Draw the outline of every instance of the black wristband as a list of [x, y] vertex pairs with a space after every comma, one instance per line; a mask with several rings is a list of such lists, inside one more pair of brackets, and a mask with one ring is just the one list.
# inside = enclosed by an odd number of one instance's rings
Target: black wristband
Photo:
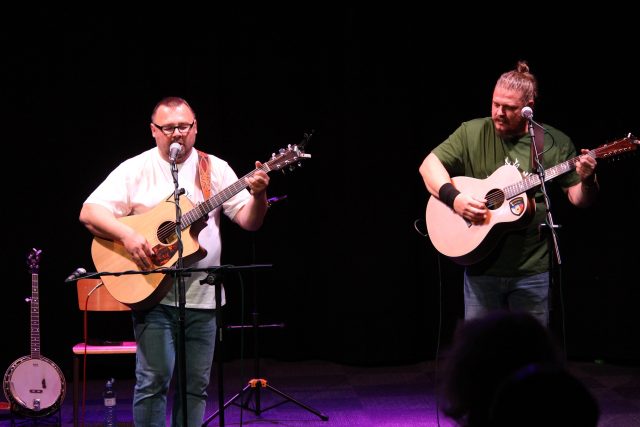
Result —
[[453, 210], [454, 199], [461, 193], [453, 185], [453, 184], [449, 182], [442, 185], [439, 190], [438, 194], [439, 199], [449, 207]]

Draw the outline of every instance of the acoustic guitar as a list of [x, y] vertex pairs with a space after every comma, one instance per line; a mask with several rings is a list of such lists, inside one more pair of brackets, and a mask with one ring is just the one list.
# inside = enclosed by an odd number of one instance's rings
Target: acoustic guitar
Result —
[[[147, 241], [151, 244], [154, 254], [152, 261], [155, 266], [160, 272], [147, 274], [104, 275], [100, 277], [110, 294], [117, 300], [135, 309], [147, 308], [160, 301], [166, 294], [173, 284], [173, 276], [167, 274], [166, 268], [171, 266], [178, 260], [178, 244], [175, 219], [175, 202], [173, 193], [165, 198], [161, 203], [149, 211], [142, 214], [123, 217], [119, 219], [146, 237]], [[269, 160], [234, 183], [195, 207], [185, 196], [180, 196], [179, 204], [183, 213], [180, 224], [183, 247], [183, 263], [185, 267], [190, 265], [203, 258], [205, 254], [198, 244], [198, 235], [206, 224], [202, 218], [247, 187], [246, 178], [253, 176], [259, 169], [267, 173], [285, 168], [292, 169], [300, 164], [301, 160], [312, 157], [303, 151], [302, 147], [297, 145], [289, 145], [287, 149], [282, 149]], [[98, 272], [133, 272], [140, 271], [121, 242], [102, 238], [94, 237], [91, 249], [92, 257]], [[305, 134], [307, 141], [311, 134]]]
[[[430, 197], [426, 209], [426, 223], [429, 237], [436, 250], [461, 265], [473, 264], [484, 258], [496, 245], [503, 234], [509, 230], [526, 226], [532, 220], [536, 205], [527, 192], [531, 189], [541, 185], [540, 175], [531, 174], [523, 178], [517, 167], [510, 165], [504, 165], [499, 168], [486, 179], [478, 179], [464, 176], [452, 177], [452, 183], [459, 191], [487, 200], [488, 215], [484, 223], [472, 224], [435, 197]], [[620, 155], [635, 150], [640, 143], [638, 139], [630, 135], [591, 150], [587, 153], [594, 158], [607, 158]], [[543, 175], [545, 182], [575, 169], [578, 156], [545, 170]]]

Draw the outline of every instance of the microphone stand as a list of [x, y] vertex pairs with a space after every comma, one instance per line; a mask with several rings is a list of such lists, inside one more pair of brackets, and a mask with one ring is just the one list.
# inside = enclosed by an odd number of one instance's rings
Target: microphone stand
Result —
[[540, 159], [541, 153], [538, 152], [538, 146], [536, 142], [534, 126], [538, 126], [544, 132], [544, 128], [538, 124], [530, 117], [528, 120], [529, 122], [528, 128], [532, 143], [533, 150], [531, 151], [534, 153], [533, 164], [534, 169], [538, 175], [541, 185], [541, 191], [544, 198], [546, 213], [546, 224], [540, 224], [539, 229], [545, 226], [548, 226], [550, 232], [557, 264], [561, 266], [561, 260], [557, 236], [556, 230], [560, 226], [555, 225], [552, 216], [550, 206], [550, 199], [549, 199], [545, 184], [545, 171]]
[[178, 170], [175, 158], [170, 159], [172, 177], [174, 182], [174, 200], [176, 212], [175, 231], [177, 240], [178, 254], [176, 265], [177, 270], [174, 277], [174, 286], [177, 280], [178, 290], [178, 380], [182, 410], [182, 415], [183, 425], [187, 426], [188, 421], [187, 410], [186, 375], [186, 348], [185, 325], [186, 295], [183, 271], [183, 266], [184, 262], [183, 255], [183, 247], [181, 231], [181, 218], [182, 214], [180, 206], [180, 196], [184, 193], [184, 189], [179, 188], [178, 177]]

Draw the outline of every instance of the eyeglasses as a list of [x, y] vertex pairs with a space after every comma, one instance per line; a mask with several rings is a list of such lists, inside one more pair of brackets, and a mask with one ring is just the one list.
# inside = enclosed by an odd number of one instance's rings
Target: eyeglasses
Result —
[[160, 130], [166, 135], [169, 136], [173, 135], [174, 131], [177, 130], [181, 134], [188, 133], [195, 123], [195, 119], [191, 124], [181, 124], [174, 126], [167, 125], [163, 126], [158, 125], [152, 122], [153, 125]]

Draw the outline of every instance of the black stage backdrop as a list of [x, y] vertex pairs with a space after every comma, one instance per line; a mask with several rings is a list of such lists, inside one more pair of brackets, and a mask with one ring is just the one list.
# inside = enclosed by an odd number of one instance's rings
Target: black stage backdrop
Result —
[[[225, 319], [232, 324], [251, 321], [251, 312], [258, 311], [262, 323], [285, 323], [285, 328], [260, 330], [260, 355], [287, 359], [318, 358], [353, 364], [394, 364], [434, 358], [440, 345], [445, 345], [462, 314], [461, 269], [449, 260], [440, 258], [423, 235], [427, 193], [417, 170], [423, 158], [464, 120], [489, 115], [493, 85], [500, 74], [526, 58], [539, 79], [541, 95], [534, 117], [568, 132], [578, 147], [593, 148], [631, 133], [640, 134], [635, 23], [627, 26], [623, 17], [600, 16], [567, 26], [542, 18], [536, 31], [526, 32], [527, 12], [486, 20], [407, 8], [272, 6], [245, 9], [213, 6], [210, 13], [190, 7], [133, 14], [125, 10], [34, 9], [13, 15], [4, 31], [6, 86], [4, 125], [5, 197], [11, 202], [5, 209], [3, 344], [0, 367], [30, 353], [30, 307], [24, 301], [31, 289], [26, 259], [32, 247], [43, 249], [40, 271], [41, 352], [69, 372], [72, 345], [82, 337], [82, 317], [78, 309], [74, 284], [63, 281], [78, 266], [94, 271], [90, 253], [91, 235], [77, 220], [82, 201], [119, 162], [154, 145], [149, 130], [149, 112], [160, 98], [171, 95], [186, 97], [198, 114], [198, 147], [226, 159], [240, 176], [281, 148], [300, 142], [305, 132], [315, 131], [303, 166], [287, 174], [273, 173], [269, 195], [287, 197], [271, 207], [263, 229], [254, 233], [244, 232], [228, 221], [223, 221], [223, 264], [272, 263], [273, 269], [225, 278], [228, 297]], [[637, 154], [616, 162], [600, 162], [601, 200], [587, 211], [574, 208], [553, 188], [552, 212], [561, 229], [562, 278], [554, 293], [554, 330], [562, 335], [570, 358], [637, 363], [640, 358], [637, 305], [640, 298], [637, 274], [639, 162]], [[89, 334], [132, 337], [129, 317], [94, 322]], [[227, 356], [251, 355], [250, 333], [227, 332], [224, 349]]]

